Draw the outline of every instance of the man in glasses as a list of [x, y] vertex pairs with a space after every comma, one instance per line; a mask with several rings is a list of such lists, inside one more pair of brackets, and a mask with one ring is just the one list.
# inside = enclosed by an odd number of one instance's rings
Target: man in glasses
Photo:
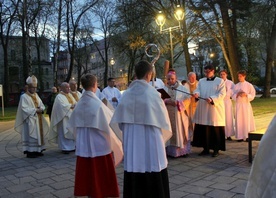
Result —
[[225, 82], [222, 79], [215, 76], [215, 70], [212, 65], [208, 65], [204, 67], [205, 77], [199, 80], [197, 88], [194, 92], [194, 96], [198, 101], [197, 108], [194, 117], [193, 121], [195, 124], [193, 146], [203, 147], [203, 151], [198, 155], [202, 156], [205, 155], [209, 155], [209, 150], [213, 149], [212, 157], [217, 157], [219, 154], [219, 150], [225, 151], [225, 113], [224, 98], [226, 94]]
[[113, 78], [109, 78], [108, 81], [108, 85], [107, 87], [103, 89], [102, 93], [104, 96], [112, 105], [114, 109], [116, 108], [119, 102], [121, 97], [121, 93], [120, 92], [115, 86], [115, 79]]

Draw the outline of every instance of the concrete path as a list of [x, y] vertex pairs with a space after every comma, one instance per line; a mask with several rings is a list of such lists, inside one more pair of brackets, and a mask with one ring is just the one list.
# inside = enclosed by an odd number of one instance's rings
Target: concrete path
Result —
[[[0, 132], [0, 197], [19, 198], [51, 198], [55, 197], [64, 198], [73, 198], [74, 184], [75, 162], [76, 158], [73, 152], [67, 155], [61, 153], [55, 145], [48, 144], [45, 152], [45, 156], [33, 159], [27, 158], [21, 153], [20, 135], [11, 129]], [[193, 153], [186, 158], [168, 159], [169, 163], [168, 168], [170, 182], [171, 198], [198, 198], [203, 197], [226, 198], [233, 198], [244, 197], [244, 194], [251, 165], [248, 161], [248, 142], [226, 141], [227, 151], [223, 152], [216, 158], [209, 156], [202, 157], [197, 155], [202, 149], [200, 148], [192, 148]], [[123, 180], [123, 168], [120, 164], [116, 169], [119, 184], [122, 198]], [[274, 115], [267, 115], [257, 119], [260, 122], [268, 124]], [[259, 142], [255, 141], [253, 144], [253, 154], [255, 154], [258, 147]], [[0, 121], [0, 130], [6, 124]]]

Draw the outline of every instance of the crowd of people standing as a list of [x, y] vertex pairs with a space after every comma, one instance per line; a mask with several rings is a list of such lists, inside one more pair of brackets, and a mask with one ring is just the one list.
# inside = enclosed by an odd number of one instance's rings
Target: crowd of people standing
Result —
[[[251, 104], [249, 103], [255, 98], [255, 90], [251, 84], [245, 80], [247, 72], [243, 71], [238, 72], [239, 83], [235, 84], [227, 78], [227, 70], [219, 71], [220, 78], [215, 75], [215, 69], [211, 64], [204, 67], [205, 77], [197, 80], [195, 73], [190, 72], [186, 82], [178, 81], [176, 70], [170, 69], [166, 76], [166, 84], [159, 83], [155, 88], [150, 83], [153, 71], [151, 64], [146, 61], [139, 61], [135, 66], [135, 78], [123, 95], [115, 86], [115, 78], [109, 78], [107, 87], [101, 92], [98, 87], [96, 76], [89, 74], [84, 75], [80, 80], [84, 90], [81, 94], [77, 89], [76, 81], [63, 82], [58, 89], [53, 87], [52, 92], [47, 101], [50, 126], [42, 114], [46, 108], [36, 93], [37, 81], [35, 76], [30, 77], [25, 81], [29, 88], [20, 98], [15, 125], [15, 130], [22, 134], [22, 149], [28, 158], [36, 158], [44, 155], [46, 139], [57, 144], [62, 153], [67, 154], [73, 151], [77, 154], [75, 184], [75, 196], [110, 197], [119, 197], [119, 191], [114, 167], [123, 160], [124, 170], [124, 197], [169, 197], [169, 184], [167, 168], [168, 162], [166, 157], [187, 157], [191, 152], [191, 146], [203, 147], [200, 156], [209, 155], [212, 149], [212, 157], [217, 157], [220, 150], [225, 151], [226, 147], [225, 140], [232, 140], [233, 135], [238, 141], [245, 141], [248, 137], [248, 132], [255, 130], [255, 126]], [[166, 98], [162, 99], [159, 92], [161, 88], [167, 94]]]

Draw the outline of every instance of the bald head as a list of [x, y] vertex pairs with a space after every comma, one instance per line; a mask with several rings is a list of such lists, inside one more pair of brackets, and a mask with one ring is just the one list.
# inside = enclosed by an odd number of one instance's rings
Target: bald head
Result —
[[61, 91], [65, 93], [69, 93], [70, 92], [70, 88], [69, 83], [65, 82], [63, 82], [60, 86]]
[[196, 74], [193, 72], [189, 72], [188, 75], [188, 79], [190, 83], [194, 83], [196, 80]]

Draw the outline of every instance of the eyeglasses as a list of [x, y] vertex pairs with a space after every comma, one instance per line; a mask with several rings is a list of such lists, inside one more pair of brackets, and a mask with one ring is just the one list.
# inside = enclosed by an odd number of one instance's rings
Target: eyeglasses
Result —
[[212, 72], [214, 70], [204, 70], [204, 74], [205, 72], [207, 74]]

